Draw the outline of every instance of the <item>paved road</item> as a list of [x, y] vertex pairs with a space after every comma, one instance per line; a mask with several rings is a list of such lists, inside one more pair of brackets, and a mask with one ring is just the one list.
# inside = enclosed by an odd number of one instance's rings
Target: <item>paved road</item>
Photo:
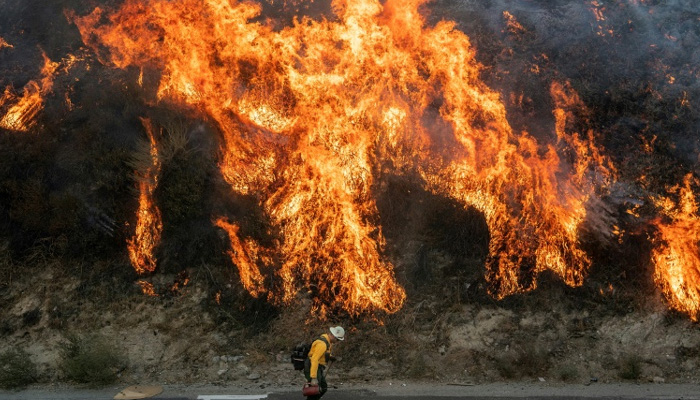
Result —
[[[522, 383], [486, 384], [482, 385], [456, 385], [421, 383], [399, 384], [382, 383], [373, 385], [351, 387], [343, 386], [330, 390], [322, 400], [394, 400], [410, 398], [410, 400], [471, 400], [476, 399], [499, 400], [609, 400], [616, 399], [633, 400], [652, 399], [675, 400], [700, 400], [700, 384], [573, 384], [569, 385]], [[277, 388], [209, 386], [192, 386], [173, 385], [165, 386], [162, 393], [149, 399], [160, 400], [304, 400], [300, 388], [292, 387]], [[40, 387], [16, 392], [0, 391], [0, 400], [111, 400], [122, 388], [117, 387], [95, 390], [61, 387]]]
[[[507, 397], [478, 396], [471, 395], [453, 396], [442, 396], [420, 395], [416, 396], [394, 395], [379, 395], [375, 393], [367, 393], [348, 391], [340, 391], [324, 397], [323, 400], [355, 400], [359, 399], [378, 400], [396, 400], [410, 397], [411, 400], [472, 400], [476, 399], [501, 400], [591, 400], [591, 397], [548, 396]], [[610, 396], [608, 397], [595, 397], [595, 400], [635, 400], [658, 399], [664, 398], [669, 399], [677, 399], [677, 397], [639, 397], [617, 396]], [[295, 392], [293, 393], [276, 393], [269, 396], [266, 400], [283, 400], [292, 399], [301, 400], [304, 398]]]

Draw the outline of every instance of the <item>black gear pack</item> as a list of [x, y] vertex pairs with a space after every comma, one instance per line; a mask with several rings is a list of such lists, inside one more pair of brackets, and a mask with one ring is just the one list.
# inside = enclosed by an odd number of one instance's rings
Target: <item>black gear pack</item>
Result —
[[[303, 370], [305, 361], [308, 357], [308, 354], [312, 345], [304, 342], [297, 345], [293, 350], [291, 354], [291, 361], [293, 365], [295, 370]], [[317, 340], [321, 340], [326, 344], [326, 348], [329, 349], [330, 345], [326, 339], [320, 336]]]

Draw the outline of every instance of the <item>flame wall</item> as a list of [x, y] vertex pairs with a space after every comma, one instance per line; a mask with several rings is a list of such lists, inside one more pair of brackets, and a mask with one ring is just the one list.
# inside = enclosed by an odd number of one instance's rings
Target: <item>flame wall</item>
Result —
[[[508, 1], [481, 3], [342, 1], [314, 5], [241, 2], [219, 0], [171, 2], [126, 0], [92, 8], [62, 2], [67, 16], [62, 37], [73, 45], [53, 46], [31, 30], [23, 30], [39, 3], [7, 3], [0, 52], [7, 65], [18, 65], [31, 41], [48, 47], [45, 64], [54, 67], [23, 74], [9, 71], [1, 83], [7, 88], [0, 104], [3, 120], [21, 121], [3, 129], [36, 132], [52, 130], [40, 112], [44, 104], [63, 104], [61, 112], [46, 111], [70, 128], [101, 114], [79, 81], [103, 82], [139, 104], [126, 107], [102, 101], [126, 116], [126, 125], [117, 130], [124, 137], [144, 136], [138, 111], [162, 107], [184, 111], [196, 119], [210, 121], [220, 140], [218, 167], [231, 198], [251, 198], [264, 216], [271, 241], [245, 230], [239, 215], [212, 208], [211, 223], [225, 232], [230, 259], [250, 295], [283, 305], [308, 290], [320, 315], [341, 309], [354, 315], [375, 311], [396, 312], [405, 300], [405, 291], [396, 278], [396, 263], [388, 259], [376, 199], [386, 175], [417, 176], [424, 190], [482, 212], [490, 234], [485, 268], [491, 294], [498, 298], [534, 289], [540, 273], [548, 270], [573, 287], [583, 284], [594, 261], [581, 238], [588, 234], [605, 243], [621, 242], [638, 225], [659, 226], [660, 242], [668, 242], [667, 222], [654, 217], [673, 214], [653, 201], [697, 165], [698, 141], [680, 131], [699, 124], [693, 112], [699, 91], [693, 86], [698, 74], [691, 15], [698, 12], [697, 7], [680, 2], [660, 6], [639, 0], [607, 5], [594, 1], [544, 6]], [[79, 53], [81, 43], [91, 47], [80, 72], [72, 71], [69, 53]], [[664, 268], [656, 255], [657, 277], [671, 304], [676, 303]], [[138, 215], [154, 209], [157, 199], [141, 198]], [[139, 233], [128, 240], [131, 247], [153, 249], [158, 243], [139, 242]], [[90, 211], [95, 200], [82, 189], [80, 197]], [[675, 166], [670, 176], [654, 169], [658, 164]], [[149, 264], [143, 271], [157, 272], [157, 263], [134, 260], [133, 264]], [[640, 218], [630, 221], [628, 215], [639, 215], [639, 202], [649, 205]], [[107, 130], [108, 122], [93, 123], [93, 131]], [[22, 96], [40, 98], [24, 108]], [[14, 117], [19, 106], [28, 110], [21, 119]], [[6, 221], [22, 220], [16, 214], [6, 213]], [[140, 196], [156, 194], [144, 186]], [[695, 268], [691, 259], [680, 270]], [[673, 306], [695, 316], [693, 309]], [[62, 142], [75, 140], [63, 133]]]

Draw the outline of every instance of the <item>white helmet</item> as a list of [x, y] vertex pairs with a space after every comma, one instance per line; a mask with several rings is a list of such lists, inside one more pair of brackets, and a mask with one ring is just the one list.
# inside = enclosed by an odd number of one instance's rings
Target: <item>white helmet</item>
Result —
[[334, 327], [330, 327], [330, 331], [335, 338], [341, 341], [345, 340], [344, 339], [344, 333], [345, 335], [344, 329], [340, 326], [336, 326]]

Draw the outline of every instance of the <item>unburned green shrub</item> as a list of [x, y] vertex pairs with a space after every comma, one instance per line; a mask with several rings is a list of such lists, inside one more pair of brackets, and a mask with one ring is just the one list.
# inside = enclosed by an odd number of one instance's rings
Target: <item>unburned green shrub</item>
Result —
[[432, 368], [430, 368], [423, 353], [419, 352], [412, 357], [408, 366], [407, 375], [412, 378], [416, 379], [425, 378], [432, 375], [434, 372]]
[[642, 360], [638, 356], [634, 355], [628, 355], [619, 360], [619, 369], [618, 374], [620, 378], [627, 380], [636, 380], [640, 378], [642, 374]]
[[518, 373], [516, 366], [516, 359], [514, 355], [508, 352], [507, 354], [496, 357], [495, 362], [495, 368], [503, 378], [508, 379], [512, 379], [517, 377]]
[[38, 375], [36, 366], [31, 360], [28, 353], [22, 349], [12, 349], [0, 354], [0, 388], [7, 389], [14, 389], [24, 387], [37, 381]]
[[559, 379], [565, 382], [569, 382], [574, 380], [578, 378], [579, 374], [578, 368], [572, 364], [567, 364], [560, 367], [558, 371], [558, 375]]
[[94, 386], [104, 385], [115, 381], [119, 372], [125, 367], [125, 359], [118, 351], [103, 338], [96, 336], [83, 337], [76, 335], [71, 335], [61, 346], [61, 369], [69, 380]]
[[544, 350], [537, 346], [528, 346], [512, 352], [507, 352], [495, 358], [495, 367], [503, 378], [510, 379], [526, 376], [530, 377], [537, 376], [541, 376], [549, 369], [551, 361], [548, 353]]
[[549, 369], [551, 361], [547, 351], [538, 346], [527, 346], [518, 352], [517, 364], [521, 369], [521, 374], [524, 376], [539, 376], [544, 373]]

